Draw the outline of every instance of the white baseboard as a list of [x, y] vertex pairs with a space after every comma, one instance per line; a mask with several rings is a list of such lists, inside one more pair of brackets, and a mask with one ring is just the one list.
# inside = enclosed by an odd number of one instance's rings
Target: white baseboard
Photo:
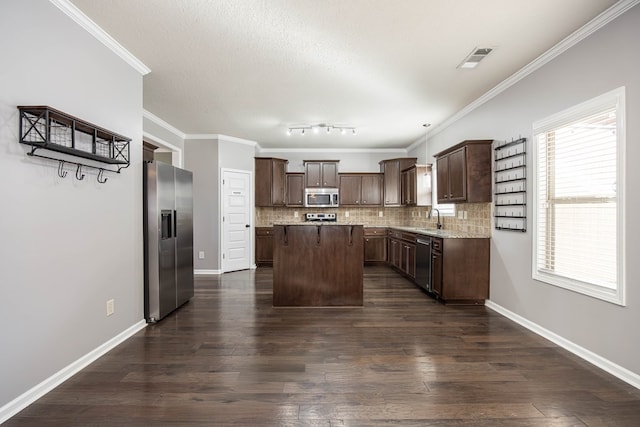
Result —
[[627, 383], [639, 389], [640, 389], [640, 375], [637, 374], [589, 350], [574, 343], [507, 309], [487, 299], [485, 306], [499, 313], [522, 326], [543, 337], [592, 364], [600, 368]]
[[127, 329], [59, 371], [24, 393], [0, 408], [0, 425], [31, 404], [83, 369], [103, 355], [139, 331], [145, 328], [146, 324], [145, 320], [142, 320]]
[[195, 270], [194, 271], [194, 276], [207, 276], [218, 275], [222, 274], [222, 271], [220, 270], [197, 269]]

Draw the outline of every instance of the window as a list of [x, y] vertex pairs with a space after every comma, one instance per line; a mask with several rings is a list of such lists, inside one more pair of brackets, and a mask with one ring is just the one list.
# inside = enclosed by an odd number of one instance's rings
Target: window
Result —
[[545, 119], [534, 124], [535, 164], [533, 278], [548, 283], [624, 306], [624, 230], [622, 197], [623, 193], [624, 111], [624, 87], [611, 92]]

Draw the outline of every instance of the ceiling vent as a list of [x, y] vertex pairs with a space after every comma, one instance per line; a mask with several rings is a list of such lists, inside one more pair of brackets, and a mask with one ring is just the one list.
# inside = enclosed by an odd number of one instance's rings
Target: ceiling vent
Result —
[[492, 52], [493, 48], [474, 48], [470, 54], [459, 64], [457, 68], [466, 69], [472, 69], [476, 67], [482, 60]]

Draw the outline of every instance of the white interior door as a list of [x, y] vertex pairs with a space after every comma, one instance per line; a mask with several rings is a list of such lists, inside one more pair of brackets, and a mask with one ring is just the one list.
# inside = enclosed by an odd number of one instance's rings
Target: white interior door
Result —
[[251, 268], [251, 255], [252, 251], [251, 226], [251, 172], [222, 169], [223, 187], [223, 240], [222, 244], [223, 254], [222, 264], [224, 272], [247, 269]]

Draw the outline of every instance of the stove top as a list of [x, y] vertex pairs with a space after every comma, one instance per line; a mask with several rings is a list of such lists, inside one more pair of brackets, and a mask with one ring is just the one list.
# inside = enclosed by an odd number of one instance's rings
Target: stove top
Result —
[[337, 221], [337, 217], [335, 213], [305, 213], [305, 221], [328, 222], [335, 222]]

